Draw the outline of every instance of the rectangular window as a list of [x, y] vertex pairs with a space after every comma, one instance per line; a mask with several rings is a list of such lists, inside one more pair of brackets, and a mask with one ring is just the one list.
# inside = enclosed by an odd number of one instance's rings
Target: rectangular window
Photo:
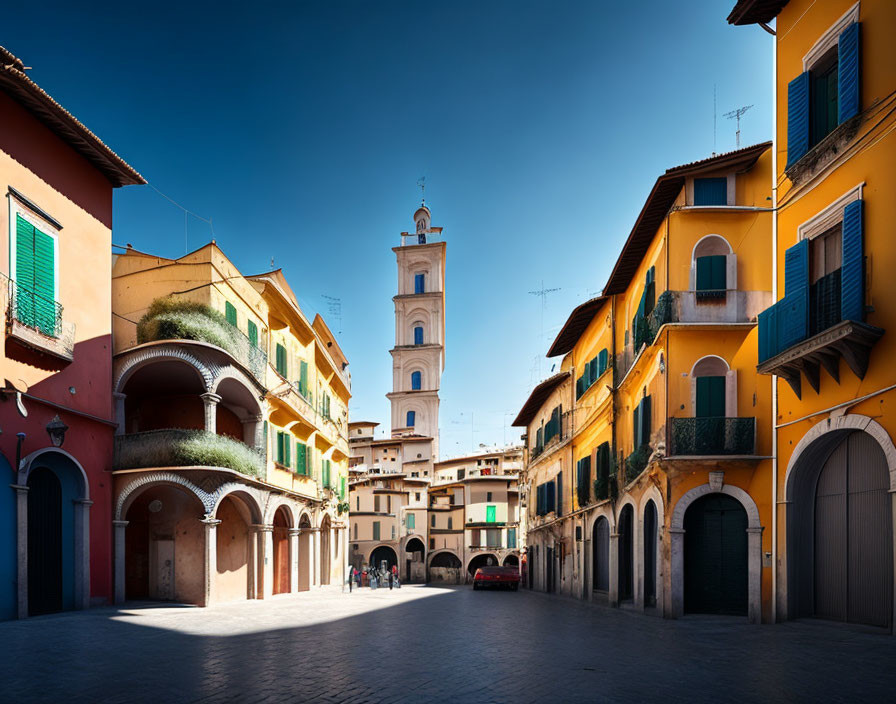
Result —
[[300, 360], [300, 366], [299, 389], [300, 394], [307, 398], [309, 393], [308, 382], [308, 364], [305, 360]]
[[563, 476], [561, 471], [556, 477], [556, 512], [558, 516], [563, 515], [563, 481], [562, 483]]
[[58, 336], [55, 296], [56, 292], [56, 241], [54, 237], [43, 232], [17, 213], [16, 220], [15, 316], [18, 321], [51, 337]]
[[396, 537], [396, 528], [394, 524], [391, 527], [391, 538], [393, 541]]
[[415, 513], [407, 513], [407, 527], [410, 531], [415, 529]]
[[696, 377], [696, 417], [725, 417], [725, 386], [726, 378], [721, 376]]
[[487, 547], [494, 548], [501, 548], [501, 529], [486, 529], [486, 535]]
[[421, 294], [425, 292], [425, 276], [422, 272], [415, 275], [415, 294]]
[[247, 320], [247, 330], [248, 336], [250, 343], [253, 347], [258, 347], [258, 326], [251, 320]]
[[380, 521], [373, 521], [373, 540], [377, 541], [380, 540]]
[[480, 546], [481, 537], [481, 533], [480, 529], [473, 529], [471, 532], [471, 547], [476, 547]]
[[493, 492], [490, 491], [486, 492], [486, 500], [487, 502], [491, 502], [492, 500], [492, 493]]
[[435, 528], [436, 522], [436, 518], [435, 514], [432, 514], [431, 517], [431, 527], [434, 528]]
[[378, 495], [374, 495], [374, 512], [380, 512], [380, 498], [382, 498]]
[[430, 550], [435, 549], [436, 542], [434, 538], [432, 538], [429, 540], [429, 544]]
[[696, 291], [722, 291], [727, 289], [727, 258], [724, 254], [696, 257]]
[[452, 528], [453, 530], [453, 517], [449, 515], [448, 517], [447, 524], [447, 529], [451, 530]]
[[235, 307], [229, 302], [225, 302], [225, 317], [228, 323], [229, 323], [235, 327], [237, 326], [237, 312]]
[[291, 445], [289, 433], [278, 431], [277, 434], [277, 462], [284, 467], [290, 467], [290, 451]]
[[694, 178], [694, 206], [702, 206], [727, 205], [727, 177], [712, 177], [710, 178]]
[[277, 343], [275, 349], [275, 369], [282, 377], [286, 378], [288, 375], [288, 367], [286, 349], [283, 345]]
[[296, 473], [302, 475], [308, 475], [308, 456], [307, 447], [304, 443], [296, 442]]
[[356, 499], [356, 511], [360, 511], [360, 496], [357, 496]]
[[340, 479], [340, 500], [345, 501], [347, 494], [347, 478], [343, 476]]
[[516, 528], [508, 528], [507, 534], [508, 536], [508, 540], [507, 549], [516, 549], [517, 546], [516, 541]]
[[486, 508], [486, 523], [492, 523], [496, 522], [496, 506], [492, 505], [488, 505]]
[[838, 52], [836, 46], [810, 70], [810, 126], [811, 142], [813, 146], [823, 140], [838, 125]]
[[414, 328], [414, 345], [420, 345], [424, 344], [423, 334], [423, 330], [422, 326], [418, 326]]
[[406, 418], [406, 427], [411, 428], [415, 426], [415, 411], [407, 411]]

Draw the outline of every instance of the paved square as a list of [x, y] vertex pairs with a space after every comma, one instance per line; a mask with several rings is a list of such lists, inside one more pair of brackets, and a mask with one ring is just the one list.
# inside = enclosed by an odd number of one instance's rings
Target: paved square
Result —
[[400, 590], [365, 590], [342, 594], [338, 586], [299, 595], [213, 607], [137, 606], [119, 610], [108, 608], [0, 623], [4, 655], [0, 669], [0, 699], [4, 702], [279, 702], [284, 701], [353, 702], [424, 702], [737, 701], [893, 701], [896, 684], [896, 638], [810, 622], [757, 627], [740, 620], [695, 617], [670, 621], [529, 592], [474, 592], [469, 588], [405, 587]]

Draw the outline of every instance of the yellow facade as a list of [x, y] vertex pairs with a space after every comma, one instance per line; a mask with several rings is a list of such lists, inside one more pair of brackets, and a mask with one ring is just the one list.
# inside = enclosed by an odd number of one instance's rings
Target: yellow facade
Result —
[[[896, 22], [896, 5], [885, 0], [779, 2], [764, 15], [747, 2], [738, 3], [728, 20], [736, 25], [770, 21], [776, 15], [775, 49], [777, 234], [774, 244], [777, 325], [766, 335], [775, 343], [759, 361], [762, 373], [777, 375], [776, 442], [774, 548], [777, 620], [809, 616], [893, 629], [893, 491], [896, 487], [896, 455], [893, 444], [896, 422], [889, 412], [896, 376], [891, 361], [896, 350], [891, 330], [896, 320], [890, 277], [896, 263], [896, 246], [891, 235], [896, 208], [892, 195], [896, 186], [896, 113], [896, 61], [891, 34]], [[797, 268], [789, 264], [805, 246], [809, 281], [799, 281]], [[798, 318], [803, 331], [782, 339], [781, 321]], [[824, 90], [834, 110], [820, 114], [815, 108]], [[826, 291], [835, 304], [833, 312], [820, 307]], [[802, 304], [792, 308], [787, 302], [802, 295]], [[804, 79], [808, 97], [795, 91]], [[840, 574], [843, 580], [835, 585], [827, 575]], [[842, 504], [850, 521], [836, 515]], [[844, 487], [826, 493], [831, 481]], [[831, 86], [823, 84], [826, 75], [836, 82]]]

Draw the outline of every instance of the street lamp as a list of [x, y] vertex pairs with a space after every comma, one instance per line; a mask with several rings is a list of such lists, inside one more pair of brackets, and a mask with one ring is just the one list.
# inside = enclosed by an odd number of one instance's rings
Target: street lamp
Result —
[[54, 447], [60, 447], [63, 445], [66, 431], [68, 430], [68, 426], [57, 415], [47, 424], [46, 428], [47, 432]]

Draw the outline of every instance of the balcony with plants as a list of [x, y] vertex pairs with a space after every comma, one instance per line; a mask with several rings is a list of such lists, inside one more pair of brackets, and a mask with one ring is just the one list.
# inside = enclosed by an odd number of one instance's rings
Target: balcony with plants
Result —
[[30, 287], [16, 281], [8, 280], [6, 288], [7, 329], [10, 338], [26, 348], [50, 355], [64, 362], [70, 362], [74, 360], [75, 326], [64, 319], [62, 305], [52, 298], [52, 291], [41, 291], [38, 286]]
[[264, 384], [267, 365], [267, 355], [258, 340], [253, 341], [228, 320], [225, 315], [206, 304], [167, 297], [155, 300], [137, 325], [138, 344], [166, 340], [190, 340], [208, 343], [222, 349], [249, 371], [260, 383]]
[[530, 462], [534, 462], [543, 455], [554, 449], [569, 439], [570, 435], [570, 412], [563, 413], [562, 406], [558, 405], [553, 410], [547, 421], [536, 432], [535, 444], [530, 451]]
[[787, 381], [797, 396], [802, 397], [802, 376], [818, 394], [821, 368], [839, 385], [839, 363], [841, 356], [854, 375], [862, 380], [868, 368], [871, 350], [885, 330], [865, 323], [865, 267], [863, 241], [862, 200], [853, 200], [842, 209], [842, 221], [816, 236], [804, 238], [785, 253], [785, 296], [759, 315], [759, 346], [757, 371], [762, 374], [777, 375]]
[[259, 478], [265, 476], [264, 456], [244, 443], [230, 437], [203, 430], [191, 429], [163, 429], [116, 436], [113, 468], [117, 470], [128, 469], [183, 467], [217, 467], [229, 469], [251, 477]]
[[713, 456], [755, 456], [755, 437], [756, 425], [754, 417], [696, 417], [692, 418], [674, 417], [670, 419], [671, 457]]

